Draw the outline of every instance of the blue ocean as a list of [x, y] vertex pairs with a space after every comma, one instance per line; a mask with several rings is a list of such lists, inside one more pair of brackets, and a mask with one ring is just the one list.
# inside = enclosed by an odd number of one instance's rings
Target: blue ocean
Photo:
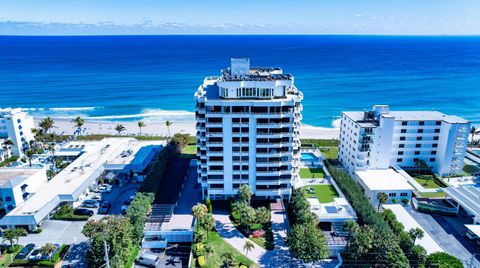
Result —
[[480, 124], [480, 37], [447, 37], [363, 36], [64, 36], [60, 37], [0, 36], [0, 107], [22, 107], [35, 116], [51, 116], [59, 118], [69, 118], [77, 115], [96, 120], [160, 120], [193, 121], [194, 100], [193, 95], [205, 76], [218, 75], [220, 69], [228, 66], [230, 57], [249, 57], [254, 66], [278, 66], [295, 76], [295, 83], [304, 94], [303, 124], [330, 127], [343, 110], [364, 110], [375, 104], [390, 104], [392, 109], [423, 110], [436, 110], [461, 116], [475, 123]]

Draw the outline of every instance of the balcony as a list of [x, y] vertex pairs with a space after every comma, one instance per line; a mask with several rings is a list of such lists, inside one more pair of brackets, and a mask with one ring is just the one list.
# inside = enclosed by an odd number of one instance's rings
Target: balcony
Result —
[[290, 170], [283, 170], [279, 171], [256, 171], [256, 172], [258, 175], [273, 176], [289, 175], [294, 171]]

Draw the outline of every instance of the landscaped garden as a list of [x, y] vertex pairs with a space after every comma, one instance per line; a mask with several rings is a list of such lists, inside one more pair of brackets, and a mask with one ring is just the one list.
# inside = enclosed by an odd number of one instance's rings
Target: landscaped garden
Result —
[[327, 184], [324, 184], [320, 185], [311, 185], [303, 187], [308, 191], [306, 191], [308, 199], [309, 198], [314, 198], [316, 197], [319, 201], [321, 203], [328, 203], [333, 202], [335, 198], [339, 197], [339, 196], [336, 190], [333, 185]]
[[299, 172], [300, 177], [303, 179], [322, 178], [326, 177], [325, 176], [325, 173], [323, 169], [321, 168], [301, 168]]
[[267, 207], [261, 206], [257, 208], [253, 208], [250, 204], [250, 200], [252, 194], [248, 185], [241, 185], [239, 192], [240, 199], [231, 204], [231, 220], [234, 226], [244, 235], [256, 244], [267, 250], [272, 250], [274, 247], [273, 234], [271, 226], [271, 212]]
[[422, 186], [425, 188], [441, 188], [442, 186], [437, 183], [434, 177], [434, 175], [427, 175], [415, 174], [410, 175]]
[[[194, 244], [192, 249], [194, 258], [191, 263], [192, 267], [229, 267], [249, 267], [253, 265], [253, 262], [226, 242], [214, 229], [215, 221], [212, 215], [212, 205], [209, 199], [207, 197], [206, 204], [199, 203], [192, 208], [192, 212], [198, 222], [195, 226]], [[247, 251], [247, 244], [245, 247], [247, 254], [253, 245], [249, 245]]]

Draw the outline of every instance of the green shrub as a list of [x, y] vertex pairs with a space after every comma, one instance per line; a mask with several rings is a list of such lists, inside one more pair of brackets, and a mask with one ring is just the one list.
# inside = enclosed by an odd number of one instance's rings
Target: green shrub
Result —
[[23, 247], [24, 246], [20, 245], [16, 244], [18, 245], [13, 245], [12, 247], [8, 246], [6, 250], [7, 253], [12, 253], [20, 251]]
[[64, 204], [66, 205], [62, 205], [53, 215], [52, 218], [56, 220], [71, 221], [85, 221], [89, 219], [89, 216], [85, 215], [75, 215], [74, 213], [74, 209], [70, 205]]
[[205, 256], [199, 256], [198, 259], [198, 263], [200, 267], [205, 267], [206, 265], [206, 263]]
[[180, 149], [176, 142], [172, 140], [161, 150], [153, 161], [149, 170], [139, 190], [141, 192], [145, 192], [156, 193], [162, 184], [163, 180], [163, 176], [166, 169], [170, 164], [180, 153]]
[[207, 206], [208, 212], [208, 213], [212, 213], [212, 205], [211, 201], [209, 197], [207, 197], [205, 201], [205, 205]]
[[9, 158], [8, 158], [1, 162], [0, 163], [0, 167], [4, 167], [13, 162], [16, 162], [17, 161], [19, 157], [17, 156], [13, 156]]
[[33, 229], [32, 233], [37, 234], [41, 233], [42, 231], [42, 229], [40, 228], [38, 228], [34, 230]]
[[456, 257], [443, 252], [439, 252], [428, 255], [426, 259], [426, 268], [462, 268], [464, 267], [461, 261], [461, 260]]

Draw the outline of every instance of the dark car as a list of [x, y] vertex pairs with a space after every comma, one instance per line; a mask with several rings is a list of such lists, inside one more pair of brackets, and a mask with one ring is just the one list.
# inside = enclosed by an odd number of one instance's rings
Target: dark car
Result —
[[107, 214], [111, 206], [111, 203], [108, 201], [106, 201], [102, 203], [98, 211], [99, 214]]
[[76, 210], [75, 208], [74, 214], [77, 215], [93, 216], [94, 214], [94, 212], [93, 211], [89, 209], [77, 208]]
[[27, 258], [30, 253], [35, 247], [35, 245], [33, 244], [28, 244], [16, 255], [15, 259], [18, 260], [22, 260]]

